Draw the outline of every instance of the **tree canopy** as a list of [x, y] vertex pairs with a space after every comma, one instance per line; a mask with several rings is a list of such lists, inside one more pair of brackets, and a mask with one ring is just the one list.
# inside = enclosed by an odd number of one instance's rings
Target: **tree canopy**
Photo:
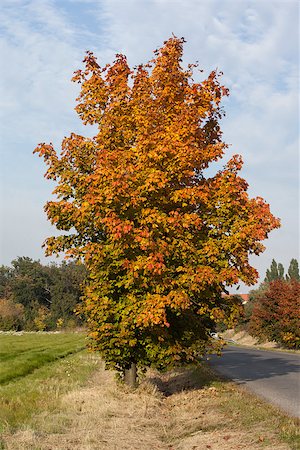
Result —
[[254, 303], [249, 325], [249, 330], [251, 334], [263, 340], [266, 339], [270, 341], [274, 340], [278, 343], [288, 348], [300, 349], [300, 323], [299, 319], [300, 295], [300, 281], [293, 278], [287, 281], [281, 278], [278, 278], [269, 282], [264, 289], [259, 292]]
[[292, 257], [288, 270], [288, 275], [287, 273], [286, 278], [287, 280], [291, 280], [293, 279], [299, 281], [300, 281], [299, 269], [299, 265], [297, 259], [293, 258]]
[[64, 251], [67, 256], [85, 260], [89, 275], [83, 308], [88, 320], [92, 347], [101, 351], [108, 366], [123, 370], [135, 362], [143, 366], [154, 365], [161, 368], [173, 363], [191, 361], [208, 349], [210, 332], [217, 322], [233, 316], [234, 300], [221, 297], [226, 287], [242, 281], [249, 285], [256, 283], [258, 273], [249, 263], [249, 254], [260, 254], [264, 249], [261, 242], [280, 222], [271, 213], [268, 204], [261, 198], [248, 198], [247, 183], [239, 174], [242, 164], [242, 157], [236, 154], [213, 176], [208, 176], [206, 170], [211, 163], [221, 159], [227, 146], [223, 141], [219, 122], [223, 115], [221, 100], [229, 91], [220, 82], [220, 74], [215, 70], [201, 83], [192, 79], [196, 65], [190, 64], [187, 69], [182, 68], [183, 40], [172, 36], [157, 52], [150, 62], [131, 70], [124, 55], [118, 54], [113, 64], [101, 67], [92, 53], [87, 51], [83, 69], [76, 72], [72, 80], [82, 85], [76, 110], [84, 124], [98, 125], [94, 138], [87, 138], [73, 133], [62, 141], [62, 154], [57, 153], [52, 144], [40, 144], [35, 151], [43, 158], [48, 167], [45, 177], [56, 182], [55, 199], [45, 205], [48, 220], [65, 234], [48, 238], [45, 243], [47, 255]]
[[284, 276], [285, 269], [282, 263], [277, 263], [273, 258], [269, 269], [267, 269], [264, 281], [265, 283], [269, 283], [272, 281], [280, 279], [282, 280], [285, 279], [288, 281], [293, 279], [299, 281], [300, 279], [299, 271], [299, 267], [297, 259], [293, 258], [292, 258], [289, 265], [287, 274]]
[[275, 261], [275, 259], [272, 259], [271, 265], [269, 269], [267, 269], [265, 279], [264, 281], [266, 282], [270, 282], [279, 279], [284, 279], [284, 268], [282, 264]]
[[39, 261], [35, 261], [28, 257], [19, 257], [11, 262], [11, 267], [0, 265], [0, 329], [8, 330], [12, 329], [39, 330], [43, 329], [48, 330], [55, 329], [59, 322], [60, 326], [68, 327], [82, 325], [82, 322], [74, 312], [82, 294], [81, 286], [85, 281], [86, 271], [84, 265], [69, 261], [67, 264], [64, 260], [60, 265], [52, 264], [45, 266]]

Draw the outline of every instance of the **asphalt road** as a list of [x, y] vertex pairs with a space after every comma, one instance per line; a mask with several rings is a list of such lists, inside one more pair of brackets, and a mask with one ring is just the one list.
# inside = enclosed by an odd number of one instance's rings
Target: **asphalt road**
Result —
[[244, 386], [259, 396], [279, 407], [290, 415], [300, 417], [300, 354], [251, 349], [233, 346], [229, 346], [224, 349], [222, 357], [212, 356], [209, 363], [216, 371], [225, 376]]

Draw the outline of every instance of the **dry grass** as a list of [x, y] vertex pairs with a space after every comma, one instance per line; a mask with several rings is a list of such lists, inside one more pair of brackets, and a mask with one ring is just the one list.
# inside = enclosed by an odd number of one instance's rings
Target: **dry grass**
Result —
[[220, 336], [225, 339], [232, 339], [237, 344], [243, 346], [262, 349], [281, 351], [297, 353], [300, 353], [300, 350], [293, 350], [282, 347], [274, 341], [265, 341], [261, 342], [256, 338], [250, 335], [247, 331], [243, 330], [228, 329], [224, 332], [220, 333]]
[[244, 330], [240, 331], [237, 331], [233, 329], [229, 329], [222, 333], [221, 334], [223, 338], [228, 339], [232, 339], [237, 343], [241, 345], [243, 345], [251, 347], [260, 347], [268, 349], [270, 349], [274, 348], [275, 349], [279, 347], [277, 343], [275, 342], [267, 342], [259, 343], [257, 339], [252, 336]]
[[[257, 420], [251, 416], [251, 421], [247, 421], [245, 411], [251, 402], [251, 397], [239, 391], [230, 383], [214, 380], [208, 369], [195, 369], [173, 372], [163, 375], [150, 372], [135, 392], [115, 382], [113, 373], [105, 371], [103, 365], [84, 388], [79, 388], [63, 396], [57, 410], [51, 413], [39, 413], [33, 419], [31, 428], [20, 430], [14, 434], [7, 432], [3, 437], [4, 448], [8, 450], [137, 450], [182, 450], [203, 449], [222, 450], [247, 449], [284, 450], [297, 447], [283, 443], [280, 434], [280, 427], [287, 426], [289, 420], [278, 414], [275, 409], [267, 407], [255, 399], [253, 410], [258, 411]], [[233, 406], [228, 410], [229, 403]]]

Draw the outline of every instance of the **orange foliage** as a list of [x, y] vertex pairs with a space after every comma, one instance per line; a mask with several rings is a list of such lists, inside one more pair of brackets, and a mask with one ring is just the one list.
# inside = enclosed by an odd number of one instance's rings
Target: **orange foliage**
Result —
[[220, 74], [214, 71], [201, 83], [194, 82], [192, 76], [194, 64], [184, 70], [181, 65], [183, 40], [173, 37], [167, 41], [150, 62], [131, 71], [124, 55], [117, 55], [114, 63], [101, 68], [90, 51], [84, 58], [85, 68], [76, 72], [72, 80], [82, 85], [76, 109], [84, 124], [97, 124], [98, 132], [92, 139], [73, 134], [63, 140], [61, 156], [57, 154], [51, 145], [40, 144], [35, 151], [43, 157], [48, 167], [46, 177], [56, 182], [56, 200], [47, 203], [45, 208], [49, 219], [58, 229], [71, 232], [45, 241], [47, 254], [66, 251], [69, 256], [85, 259], [90, 275], [83, 308], [87, 316], [95, 349], [101, 350], [108, 364], [123, 368], [133, 361], [161, 366], [177, 361], [189, 361], [207, 349], [208, 333], [219, 317], [230, 314], [221, 295], [225, 286], [243, 282], [253, 284], [257, 279], [257, 272], [249, 263], [249, 254], [259, 254], [263, 249], [261, 242], [280, 223], [270, 212], [269, 205], [260, 198], [250, 199], [247, 193], [247, 182], [238, 175], [243, 160], [237, 154], [215, 176], [205, 177], [205, 170], [211, 162], [220, 160], [226, 148], [219, 125], [223, 113], [220, 104], [222, 97], [228, 95], [228, 90], [219, 83]]

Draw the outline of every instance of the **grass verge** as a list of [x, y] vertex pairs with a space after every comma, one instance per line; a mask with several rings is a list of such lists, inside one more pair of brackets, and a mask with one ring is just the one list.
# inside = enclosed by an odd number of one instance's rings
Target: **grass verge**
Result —
[[[150, 370], [136, 391], [130, 390], [116, 382], [112, 373], [104, 370], [104, 366], [97, 357], [81, 352], [51, 364], [51, 371], [41, 372], [42, 368], [25, 378], [29, 380], [40, 373], [39, 377], [28, 382], [26, 388], [33, 384], [37, 397], [35, 414], [30, 413], [26, 419], [26, 410], [22, 419], [18, 414], [18, 421], [10, 419], [15, 427], [7, 427], [2, 434], [2, 448], [9, 450], [47, 450], [51, 449], [94, 450], [181, 450], [202, 449], [221, 450], [256, 449], [275, 450], [299, 449], [298, 421], [287, 417], [278, 410], [238, 388], [232, 383], [218, 378], [206, 365], [192, 366], [184, 370], [175, 370], [162, 374]], [[21, 379], [12, 384], [20, 383]]]

